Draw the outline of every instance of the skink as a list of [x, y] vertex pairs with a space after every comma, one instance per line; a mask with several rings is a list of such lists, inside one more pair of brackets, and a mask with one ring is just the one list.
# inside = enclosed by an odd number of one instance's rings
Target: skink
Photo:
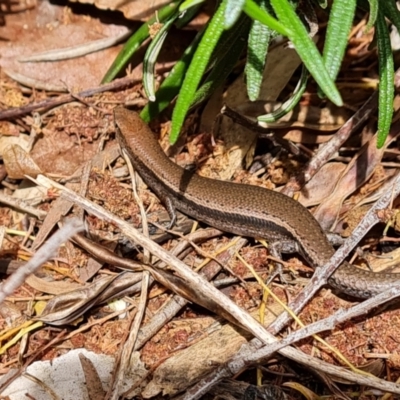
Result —
[[[114, 112], [117, 129], [117, 138], [122, 148], [126, 150], [134, 167], [148, 186], [152, 189], [164, 204], [172, 218], [177, 210], [221, 230], [244, 236], [267, 239], [272, 242], [283, 240], [295, 240], [301, 247], [300, 254], [315, 268], [327, 263], [335, 251], [318, 223], [309, 211], [298, 202], [278, 192], [255, 186], [215, 180], [203, 177], [180, 167], [170, 160], [162, 150], [153, 133], [137, 114], [122, 107], [117, 107]], [[343, 292], [361, 298], [368, 298], [391, 287], [394, 281], [400, 281], [400, 274], [384, 273], [375, 273], [357, 268], [344, 262], [329, 279], [329, 284]]]

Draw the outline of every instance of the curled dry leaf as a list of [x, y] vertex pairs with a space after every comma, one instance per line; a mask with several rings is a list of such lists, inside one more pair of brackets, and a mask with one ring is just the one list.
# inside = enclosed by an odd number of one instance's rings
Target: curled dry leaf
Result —
[[82, 288], [77, 289], [68, 293], [61, 294], [49, 301], [42, 314], [35, 319], [51, 325], [59, 325], [70, 324], [85, 313], [89, 309], [97, 305], [125, 295], [134, 293], [140, 290], [141, 273], [126, 272], [110, 277], [109, 276], [99, 279], [93, 283]]
[[75, 282], [53, 281], [47, 281], [38, 277], [34, 275], [30, 275], [25, 282], [31, 287], [38, 291], [45, 293], [57, 295], [70, 292], [76, 289], [81, 288], [81, 285]]
[[14, 144], [18, 145], [24, 149], [25, 151], [29, 151], [30, 140], [29, 136], [25, 134], [21, 134], [17, 136], [8, 136], [1, 131], [0, 144], [0, 156], [3, 156], [5, 149], [10, 145], [14, 145]]
[[30, 156], [21, 146], [16, 144], [7, 146], [4, 150], [3, 157], [5, 167], [9, 177], [13, 179], [23, 179], [27, 175], [35, 178], [38, 174], [42, 173], [40, 169]]
[[189, 384], [199, 380], [201, 376], [205, 376], [215, 368], [215, 365], [220, 365], [228, 361], [249, 338], [245, 332], [228, 324], [213, 332], [208, 336], [189, 347], [172, 355], [157, 367], [142, 394], [144, 398], [148, 398], [162, 394], [171, 396], [187, 389]]
[[375, 376], [380, 377], [385, 373], [385, 368], [386, 368], [385, 364], [382, 359], [375, 359], [377, 360], [372, 360], [366, 364], [362, 366], [358, 367], [360, 369]]
[[[316, 205], [325, 199], [334, 191], [337, 181], [345, 169], [347, 165], [337, 162], [333, 162], [324, 165], [303, 188], [300, 193], [299, 201], [303, 206], [308, 207]], [[333, 177], [337, 177], [337, 179], [332, 179]]]
[[103, 398], [107, 394], [104, 390], [102, 385], [102, 381], [96, 369], [95, 365], [90, 358], [86, 357], [83, 353], [79, 353], [79, 358], [85, 377], [86, 387], [88, 391], [90, 399], [98, 399]]
[[369, 179], [379, 164], [386, 148], [393, 140], [397, 138], [400, 133], [399, 129], [400, 123], [397, 121], [392, 125], [386, 145], [381, 149], [376, 149], [376, 134], [366, 143], [362, 147], [352, 160], [338, 180], [334, 191], [319, 206], [315, 212], [314, 216], [325, 231], [332, 230], [332, 226], [336, 224], [337, 219], [344, 200]]

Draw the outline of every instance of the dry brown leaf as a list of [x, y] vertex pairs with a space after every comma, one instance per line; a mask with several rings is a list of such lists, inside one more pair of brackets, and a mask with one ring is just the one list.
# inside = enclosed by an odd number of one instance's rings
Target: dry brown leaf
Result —
[[328, 141], [332, 138], [334, 134], [326, 131], [318, 131], [309, 129], [295, 128], [286, 128], [275, 131], [275, 137], [280, 138], [297, 143], [308, 144], [320, 144], [324, 143]]
[[12, 122], [4, 121], [0, 121], [0, 134], [3, 136], [18, 136], [20, 132], [21, 129], [16, 125], [11, 123]]
[[376, 135], [373, 136], [361, 149], [353, 159], [345, 171], [337, 182], [335, 191], [321, 204], [314, 213], [314, 217], [318, 220], [323, 230], [330, 231], [337, 220], [338, 215], [344, 200], [370, 178], [375, 169], [379, 164], [386, 148], [400, 133], [395, 123], [392, 128], [385, 146], [381, 149], [376, 149]]
[[172, 356], [160, 365], [155, 371], [151, 380], [142, 393], [143, 398], [149, 398], [161, 393], [165, 396], [168, 395], [173, 395], [180, 391], [187, 389], [188, 385], [192, 384], [213, 370], [216, 365], [220, 365], [227, 361], [232, 355], [236, 353], [241, 346], [248, 341], [250, 337], [246, 332], [238, 330], [230, 325], [225, 325], [219, 330], [202, 340]]
[[82, 288], [82, 285], [75, 282], [53, 281], [50, 282], [35, 276], [36, 275], [32, 275], [27, 278], [25, 282], [30, 286], [39, 292], [57, 295], [70, 292], [74, 290]]
[[318, 204], [329, 196], [335, 188], [337, 180], [332, 177], [340, 177], [347, 165], [338, 162], [326, 163], [303, 188], [300, 193], [300, 196], [298, 200], [304, 207], [310, 207]]
[[96, 305], [110, 300], [114, 298], [118, 298], [128, 294], [137, 293], [140, 289], [141, 273], [125, 272], [118, 275], [103, 277], [88, 285], [67, 293], [59, 295], [48, 302], [42, 314], [35, 319], [37, 319], [51, 325], [62, 325], [71, 323], [84, 314], [88, 310]]
[[[375, 359], [377, 360], [372, 360], [363, 365], [357, 367], [359, 370], [364, 371], [378, 377], [382, 376], [385, 370], [385, 365], [382, 359]], [[333, 377], [332, 376], [332, 380], [335, 382], [341, 383], [342, 384], [353, 385], [353, 382], [351, 382], [343, 378]]]
[[1, 316], [5, 321], [8, 325], [13, 324], [15, 321], [19, 321], [23, 316], [23, 315], [21, 311], [17, 306], [16, 304], [6, 300], [0, 304], [0, 314]]
[[75, 172], [77, 168], [87, 161], [91, 160], [97, 151], [98, 147], [98, 142], [100, 133], [113, 129], [111, 118], [99, 118], [98, 113], [90, 109], [68, 105], [57, 110], [56, 118], [53, 118], [36, 142], [31, 152], [32, 159], [38, 164], [43, 173], [57, 174], [61, 176], [67, 176]]
[[5, 149], [10, 145], [17, 145], [19, 146], [26, 151], [30, 151], [29, 150], [30, 137], [25, 134], [21, 134], [17, 136], [3, 136], [3, 134], [0, 138], [0, 156], [3, 156], [4, 152]]
[[5, 167], [9, 177], [13, 179], [24, 179], [26, 175], [36, 178], [36, 176], [42, 172], [40, 169], [30, 156], [23, 148], [18, 145], [8, 145], [4, 150], [3, 155], [3, 159]]
[[[19, 62], [32, 55], [58, 50], [62, 55], [66, 49], [86, 46], [102, 40], [118, 38], [123, 41], [123, 35], [130, 32], [125, 24], [118, 25], [103, 23], [101, 19], [92, 18], [82, 14], [75, 14], [68, 8], [55, 5], [44, 0], [29, 12], [15, 14], [11, 13], [6, 15], [4, 26], [0, 26], [0, 35], [3, 39], [0, 43], [0, 66], [4, 72], [17, 81], [25, 86], [54, 91], [70, 91], [75, 92], [89, 88], [97, 87], [121, 49], [123, 45], [115, 46], [71, 59], [57, 61], [25, 62]], [[156, 71], [164, 71], [172, 66], [182, 53], [182, 49], [188, 45], [194, 36], [195, 32], [184, 35], [172, 32], [164, 45], [156, 66]], [[135, 12], [142, 7], [149, 13], [154, 13], [159, 5], [154, 2], [153, 6], [147, 2], [136, 2], [125, 2], [118, 4], [135, 10], [131, 16], [138, 17]], [[132, 79], [142, 79], [142, 66], [140, 62], [141, 53], [135, 60], [135, 67], [131, 68], [130, 75]], [[141, 25], [131, 23], [130, 29], [134, 30]], [[204, 13], [199, 21], [204, 25]], [[106, 5], [102, 8], [113, 8]]]
[[[97, 86], [117, 54], [120, 48], [116, 47], [73, 59], [51, 62], [34, 62], [20, 63], [18, 59], [35, 53], [81, 45], [100, 39], [117, 36], [127, 31], [127, 27], [103, 23], [98, 19], [91, 19], [84, 15], [74, 15], [65, 8], [46, 2], [38, 2], [39, 6], [30, 12], [14, 15], [6, 15], [7, 22], [0, 30], [0, 35], [3, 39], [0, 43], [0, 65], [4, 72], [8, 71], [12, 74], [16, 74], [37, 82], [35, 85], [26, 83], [27, 86], [33, 86], [39, 88], [51, 88], [64, 91], [68, 90], [75, 91]], [[138, 78], [142, 72], [138, 70]]]
[[86, 386], [90, 400], [100, 399], [104, 398], [106, 393], [102, 385], [102, 381], [100, 378], [95, 366], [91, 360], [82, 353], [78, 355], [85, 377]]
[[[128, 1], [114, 0], [69, 0], [72, 2], [90, 4], [92, 4], [96, 7], [103, 10], [117, 10], [122, 12], [127, 19], [138, 21], [146, 21], [153, 16], [158, 10], [171, 2], [170, 0], [154, 0], [150, 1], [132, 0]], [[206, 5], [203, 5], [202, 10], [189, 24], [189, 26], [195, 29], [199, 29], [206, 23], [209, 18], [209, 14], [213, 12], [215, 8], [215, 1], [206, 1]]]

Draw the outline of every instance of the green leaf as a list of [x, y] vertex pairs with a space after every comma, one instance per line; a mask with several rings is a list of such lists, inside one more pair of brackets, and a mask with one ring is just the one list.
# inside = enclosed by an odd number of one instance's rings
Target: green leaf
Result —
[[[258, 21], [253, 21], [248, 40], [248, 49], [245, 70], [248, 96], [251, 101], [255, 101], [259, 96], [268, 49], [270, 42], [275, 35], [275, 31]], [[260, 7], [266, 11], [266, 1], [262, 0]]]
[[101, 83], [107, 83], [113, 80], [116, 76], [124, 67], [132, 56], [149, 36], [149, 26], [157, 22], [163, 22], [176, 12], [177, 9], [182, 0], [178, 1], [172, 2], [158, 10], [155, 16], [141, 26], [131, 37], [124, 46], [103, 78]]
[[379, 11], [377, 16], [376, 27], [376, 32], [378, 47], [379, 73], [380, 77], [379, 90], [378, 127], [377, 140], [377, 148], [382, 148], [384, 145], [389, 132], [393, 114], [394, 90], [394, 65], [389, 33], [383, 12]]
[[385, 15], [395, 26], [400, 33], [400, 12], [397, 7], [396, 5], [396, 1], [394, 0], [385, 0], [380, 3], [381, 10], [383, 10]]
[[179, 29], [183, 28], [185, 26], [195, 17], [196, 17], [200, 10], [202, 6], [202, 3], [206, 0], [203, 0], [194, 2], [196, 4], [191, 4], [189, 8], [182, 7], [184, 3], [179, 7], [179, 16], [175, 23], [175, 26]]
[[[243, 30], [248, 31], [248, 18], [244, 16], [233, 28], [228, 31], [224, 31], [214, 50], [209, 63], [206, 69], [213, 69], [202, 86], [197, 92], [191, 105], [191, 109], [197, 104], [202, 101], [221, 83], [220, 79], [230, 73], [232, 68], [228, 69], [231, 62], [232, 62], [237, 51], [242, 51], [236, 45], [240, 46], [243, 41], [242, 34]], [[205, 28], [197, 34], [195, 39], [185, 51], [181, 59], [175, 65], [161, 85], [156, 93], [156, 98], [155, 102], [149, 102], [144, 108], [141, 113], [141, 117], [145, 122], [149, 122], [154, 119], [157, 115], [169, 105], [179, 92], [189, 65], [203, 34]]]
[[351, 29], [356, 7], [356, 0], [335, 0], [332, 5], [327, 30], [323, 53], [323, 57], [324, 63], [332, 80], [335, 80], [339, 71], [348, 43], [348, 36]]
[[147, 123], [154, 119], [161, 111], [165, 109], [176, 96], [178, 94], [183, 82], [187, 70], [203, 34], [203, 30], [198, 33], [193, 41], [185, 50], [181, 58], [174, 66], [160, 86], [156, 94], [156, 100], [153, 102], [149, 102], [143, 109], [140, 114], [141, 118]]
[[260, 22], [269, 27], [273, 30], [284, 36], [289, 37], [292, 32], [290, 28], [281, 23], [275, 18], [271, 16], [268, 12], [262, 9], [252, 0], [246, 0], [244, 5], [243, 10], [249, 17]]
[[224, 30], [224, 16], [227, 0], [223, 0], [210, 21], [189, 67], [182, 85], [172, 117], [172, 124], [170, 138], [171, 145], [176, 142], [188, 110], [192, 102], [201, 79], [210, 60], [210, 57]]
[[289, 26], [293, 34], [288, 36], [294, 45], [301, 59], [321, 89], [332, 102], [338, 106], [342, 106], [343, 102], [339, 93], [324, 64], [324, 62], [315, 44], [309, 37], [306, 29], [287, 0], [271, 0], [272, 6], [280, 22], [285, 26]]
[[379, 8], [379, 4], [377, 0], [368, 0], [369, 2], [370, 9], [369, 14], [369, 18], [367, 24], [365, 28], [365, 31], [369, 31], [375, 24], [376, 21]]
[[[191, 108], [195, 107], [211, 95], [226, 79], [231, 72], [238, 60], [246, 45], [246, 39], [249, 29], [250, 21], [245, 15], [233, 28], [223, 33], [224, 40], [220, 40], [214, 52], [216, 59], [215, 65], [201, 86], [197, 91], [191, 104]], [[229, 45], [229, 47], [222, 49], [221, 43], [222, 41]]]
[[179, 10], [181, 13], [193, 7], [195, 7], [201, 5], [206, 0], [186, 0], [180, 5]]
[[180, 14], [175, 13], [162, 27], [157, 33], [154, 37], [149, 46], [144, 57], [143, 64], [143, 82], [144, 90], [149, 101], [153, 102], [156, 100], [155, 91], [154, 67], [158, 56], [170, 28], [178, 16]]
[[227, 3], [226, 10], [225, 8], [224, 25], [225, 29], [229, 29], [236, 23], [240, 16], [242, 12], [245, 1], [246, 0], [228, 0]]

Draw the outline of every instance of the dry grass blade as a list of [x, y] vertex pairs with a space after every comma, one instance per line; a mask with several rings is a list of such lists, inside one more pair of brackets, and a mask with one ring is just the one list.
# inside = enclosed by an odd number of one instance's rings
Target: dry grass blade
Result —
[[8, 296], [12, 294], [14, 290], [24, 283], [26, 278], [40, 267], [40, 266], [51, 258], [62, 244], [74, 235], [83, 229], [83, 224], [76, 219], [71, 219], [40, 248], [32, 258], [31, 260], [24, 265], [24, 267], [20, 268], [3, 283], [0, 288], [0, 304]]

